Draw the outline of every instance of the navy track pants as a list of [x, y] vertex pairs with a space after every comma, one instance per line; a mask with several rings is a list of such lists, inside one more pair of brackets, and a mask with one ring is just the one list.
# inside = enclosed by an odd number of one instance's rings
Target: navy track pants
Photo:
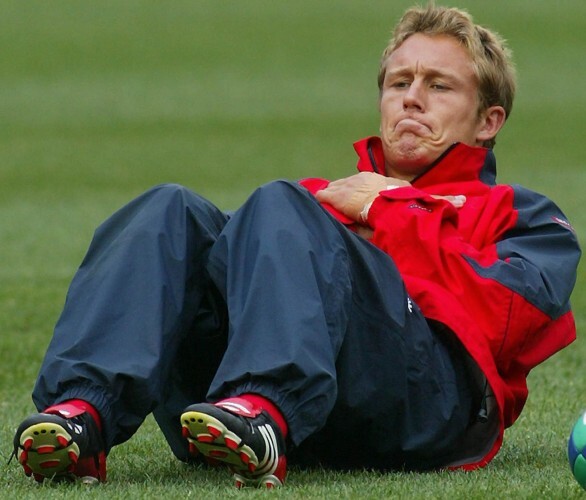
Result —
[[164, 185], [153, 188], [122, 208], [98, 228], [87, 254], [73, 280], [34, 388], [33, 399], [38, 409], [74, 397], [92, 402], [102, 416], [108, 450], [129, 438], [152, 411], [176, 457], [188, 460], [187, 446], [181, 435], [179, 416], [187, 405], [251, 391], [271, 399], [281, 410], [289, 425], [291, 442], [298, 455], [345, 467], [433, 467], [441, 462], [471, 420], [472, 399], [461, 357], [449, 338], [433, 333], [416, 305], [408, 297], [401, 278], [391, 258], [332, 218], [305, 189], [287, 181], [276, 181], [257, 189], [231, 217], [181, 185]]

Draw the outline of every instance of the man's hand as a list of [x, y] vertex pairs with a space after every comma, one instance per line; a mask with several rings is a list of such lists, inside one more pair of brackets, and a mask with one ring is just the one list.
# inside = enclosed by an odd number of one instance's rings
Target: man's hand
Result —
[[331, 182], [328, 187], [315, 193], [318, 201], [328, 203], [338, 210], [357, 222], [362, 223], [360, 215], [365, 206], [370, 203], [378, 196], [379, 192], [389, 188], [391, 186], [401, 187], [410, 185], [409, 182], [390, 177], [386, 177], [372, 172], [361, 172], [352, 176]]
[[[318, 201], [328, 203], [347, 216], [360, 224], [365, 224], [362, 215], [363, 211], [378, 195], [381, 191], [395, 187], [411, 186], [409, 182], [395, 178], [383, 176], [372, 172], [361, 172], [352, 176], [331, 182], [325, 189], [318, 191], [315, 195]], [[462, 195], [432, 195], [433, 198], [446, 200], [457, 208], [462, 208], [467, 198]]]
[[466, 201], [466, 197], [463, 195], [448, 195], [444, 196], [440, 195], [430, 195], [435, 199], [441, 199], [447, 201], [453, 205], [454, 207], [459, 208], [463, 207]]

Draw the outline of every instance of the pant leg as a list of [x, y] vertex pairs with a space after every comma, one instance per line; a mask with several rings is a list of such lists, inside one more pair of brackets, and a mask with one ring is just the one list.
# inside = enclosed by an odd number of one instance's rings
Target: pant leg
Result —
[[278, 181], [259, 188], [231, 218], [220, 235], [210, 254], [207, 270], [227, 302], [230, 320], [228, 345], [210, 389], [210, 400], [244, 392], [260, 393], [275, 402], [287, 420], [293, 440], [300, 441], [323, 425], [323, 417], [330, 412], [336, 397], [336, 359], [350, 311], [351, 290], [348, 269], [348, 254], [339, 232], [345, 229], [325, 212], [307, 191], [294, 184]]
[[304, 441], [292, 454], [291, 463], [328, 466], [342, 469], [369, 468], [384, 470], [427, 470], [446, 466], [458, 457], [458, 450], [463, 449], [462, 437], [480, 409], [478, 390], [474, 387], [464, 359], [466, 355], [462, 347], [449, 332], [435, 333], [423, 322], [418, 325], [417, 312], [407, 327], [398, 328], [369, 311], [357, 312], [348, 330], [337, 361], [338, 398], [323, 428]]
[[41, 410], [49, 405], [71, 398], [82, 398], [95, 405], [103, 418], [107, 448], [129, 438], [147, 416], [167, 394], [170, 368], [175, 360], [178, 348], [193, 322], [203, 297], [207, 294], [209, 281], [205, 265], [210, 249], [226, 223], [227, 217], [209, 202], [180, 186], [166, 185], [152, 189], [124, 207], [98, 228], [85, 258], [71, 284], [64, 308], [43, 362], [33, 393], [35, 404]]
[[211, 399], [246, 392], [257, 392], [273, 400], [282, 411], [288, 423], [293, 444], [299, 445], [310, 436], [309, 442], [319, 442], [324, 453], [317, 446], [319, 460], [335, 464], [339, 451], [356, 460], [340, 461], [343, 465], [384, 467], [413, 462], [418, 468], [431, 455], [432, 460], [460, 435], [470, 419], [470, 399], [465, 377], [459, 365], [453, 363], [452, 349], [436, 336], [407, 294], [401, 277], [391, 258], [335, 221], [305, 190], [285, 182], [275, 182], [258, 189], [226, 225], [211, 251], [207, 267], [229, 308], [230, 324], [228, 345], [210, 389]]

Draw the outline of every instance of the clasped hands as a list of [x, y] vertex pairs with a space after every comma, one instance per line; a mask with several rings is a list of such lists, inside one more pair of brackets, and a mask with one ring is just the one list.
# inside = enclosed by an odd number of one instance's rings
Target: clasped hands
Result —
[[[364, 216], [360, 217], [381, 191], [398, 187], [404, 187], [412, 185], [407, 181], [382, 175], [372, 172], [361, 172], [354, 175], [331, 182], [326, 188], [317, 192], [315, 196], [318, 201], [327, 203], [353, 220], [360, 224], [364, 224]], [[451, 203], [457, 208], [462, 207], [467, 199], [462, 195], [450, 195], [446, 196], [432, 195], [435, 199], [443, 199]]]

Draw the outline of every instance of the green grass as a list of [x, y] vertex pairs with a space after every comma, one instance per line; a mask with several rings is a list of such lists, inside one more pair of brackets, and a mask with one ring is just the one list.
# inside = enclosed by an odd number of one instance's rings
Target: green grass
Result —
[[[228, 209], [237, 207], [255, 186], [271, 179], [309, 176], [340, 177], [353, 172], [355, 160], [350, 142], [378, 131], [376, 79], [378, 59], [396, 19], [410, 3], [404, 0], [359, 2], [351, 0], [241, 1], [210, 0], [162, 2], [150, 0], [83, 2], [76, 0], [0, 0], [0, 327], [0, 458], [7, 462], [15, 426], [33, 408], [29, 394], [71, 278], [84, 253], [95, 226], [121, 204], [157, 182], [183, 182]], [[520, 182], [557, 200], [582, 236], [586, 231], [586, 217], [583, 207], [586, 176], [584, 111], [586, 107], [586, 3], [581, 0], [463, 0], [458, 4], [508, 39], [516, 54], [520, 87], [512, 119], [499, 138], [496, 150], [502, 182]], [[506, 433], [503, 450], [487, 468], [473, 473], [395, 474], [291, 471], [287, 488], [276, 494], [284, 497], [577, 498], [582, 492], [571, 476], [565, 458], [566, 439], [572, 424], [586, 405], [586, 386], [581, 371], [586, 348], [582, 339], [534, 371], [529, 378], [531, 396], [518, 423]], [[86, 498], [227, 497], [265, 497], [265, 492], [233, 490], [226, 473], [189, 468], [174, 460], [153, 420], [149, 418], [133, 439], [114, 449], [109, 459], [109, 483], [95, 488], [30, 484], [16, 464], [1, 465], [0, 494], [3, 498], [69, 498], [79, 494]], [[573, 301], [580, 334], [586, 326], [586, 286], [582, 264]]]

